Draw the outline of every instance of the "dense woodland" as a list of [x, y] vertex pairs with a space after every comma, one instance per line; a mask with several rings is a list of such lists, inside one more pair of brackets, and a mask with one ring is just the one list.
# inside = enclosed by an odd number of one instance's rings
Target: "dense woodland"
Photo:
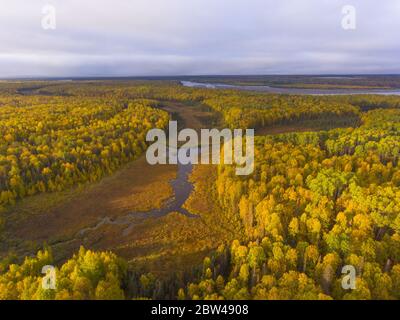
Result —
[[[314, 132], [299, 132], [256, 137], [255, 172], [247, 177], [237, 177], [232, 166], [220, 165], [214, 185], [216, 192], [215, 198], [227, 224], [235, 229], [236, 239], [220, 245], [214, 253], [204, 259], [203, 266], [180, 278], [161, 279], [127, 264], [110, 252], [93, 252], [82, 248], [75, 256], [58, 267], [60, 286], [55, 290], [41, 290], [41, 266], [51, 263], [51, 249], [25, 259], [5, 258], [0, 265], [0, 299], [113, 299], [129, 298], [230, 299], [400, 299], [400, 171], [399, 167], [400, 135], [400, 96], [287, 96], [233, 91], [184, 88], [171, 83], [123, 82], [116, 86], [106, 82], [97, 83], [85, 82], [51, 85], [35, 84], [34, 91], [42, 96], [18, 96], [15, 92], [20, 87], [1, 86], [0, 113], [0, 170], [1, 204], [8, 208], [21, 198], [38, 193], [65, 189], [77, 184], [93, 181], [115, 170], [122, 164], [133, 159], [145, 149], [144, 135], [150, 127], [165, 127], [168, 114], [154, 107], [166, 100], [202, 104], [221, 115], [225, 126], [233, 128], [259, 127], [287, 125], [306, 120], [316, 124], [327, 121], [351, 127]], [[341, 267], [348, 264], [355, 265], [358, 277], [356, 290], [343, 290], [341, 286]]]
[[[216, 184], [220, 203], [224, 211], [239, 228], [237, 232], [244, 234], [247, 241], [234, 241], [205, 261], [203, 278], [200, 282], [188, 285], [184, 296], [195, 299], [239, 299], [243, 298], [270, 299], [399, 299], [400, 281], [400, 172], [398, 166], [400, 146], [400, 110], [372, 110], [363, 116], [363, 125], [355, 129], [338, 129], [327, 132], [305, 133], [296, 133], [264, 137], [257, 139], [255, 173], [247, 178], [237, 179], [231, 166], [220, 166]], [[341, 268], [345, 265], [355, 265], [358, 276], [356, 290], [344, 291], [341, 286]]]
[[146, 149], [145, 137], [148, 130], [155, 127], [164, 128], [169, 118], [167, 113], [151, 107], [155, 102], [144, 100], [125, 101], [108, 98], [72, 97], [33, 97], [0, 97], [0, 206], [14, 205], [16, 200], [42, 192], [60, 191], [80, 183], [95, 181], [118, 168], [122, 164], [134, 159]]

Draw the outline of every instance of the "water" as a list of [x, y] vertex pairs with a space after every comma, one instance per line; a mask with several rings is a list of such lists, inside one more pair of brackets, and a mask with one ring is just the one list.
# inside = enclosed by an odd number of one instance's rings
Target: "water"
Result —
[[269, 93], [286, 94], [309, 95], [351, 95], [366, 94], [389, 95], [400, 95], [400, 89], [392, 89], [388, 90], [384, 89], [312, 89], [290, 88], [282, 88], [266, 86], [238, 85], [233, 85], [214, 83], [203, 83], [188, 81], [181, 81], [181, 84], [186, 87], [198, 88], [219, 89], [236, 89], [248, 91], [253, 91]]
[[[178, 162], [177, 167], [178, 165], [177, 177], [170, 182], [174, 195], [162, 208], [152, 210], [145, 212], [131, 212], [126, 215], [112, 219], [107, 216], [100, 219], [95, 225], [81, 229], [77, 232], [76, 237], [80, 238], [84, 237], [88, 233], [96, 230], [105, 225], [114, 225], [126, 227], [121, 235], [125, 236], [129, 235], [137, 224], [148, 218], [158, 218], [167, 215], [172, 212], [176, 212], [191, 218], [198, 218], [198, 216], [192, 214], [182, 207], [189, 197], [194, 188], [192, 183], [189, 180], [189, 176], [192, 171], [192, 164], [183, 164]], [[24, 95], [37, 95], [36, 91], [40, 87], [34, 87], [30, 88], [23, 88], [18, 90], [18, 93]], [[200, 147], [196, 145], [185, 148], [183, 150], [190, 151], [198, 155]], [[64, 244], [75, 240], [73, 239], [59, 242], [56, 244]], [[52, 93], [48, 93], [41, 91], [39, 95], [53, 95]], [[166, 150], [168, 153], [168, 148]]]
[[[145, 219], [152, 218], [158, 218], [167, 215], [172, 212], [177, 212], [191, 218], [196, 218], [199, 216], [191, 214], [188, 210], [182, 207], [189, 197], [194, 188], [192, 183], [189, 180], [189, 176], [193, 168], [192, 164], [183, 164], [178, 162], [177, 167], [178, 165], [177, 178], [170, 181], [174, 196], [170, 199], [167, 202], [162, 208], [143, 212], [133, 212], [123, 216], [112, 219], [108, 217], [105, 217], [101, 219], [93, 226], [82, 229], [77, 233], [78, 238], [84, 236], [89, 232], [95, 231], [104, 225], [113, 225], [126, 226], [122, 233], [123, 237], [129, 235], [137, 224]], [[199, 146], [193, 146], [182, 150], [190, 151], [198, 155], [199, 153]]]

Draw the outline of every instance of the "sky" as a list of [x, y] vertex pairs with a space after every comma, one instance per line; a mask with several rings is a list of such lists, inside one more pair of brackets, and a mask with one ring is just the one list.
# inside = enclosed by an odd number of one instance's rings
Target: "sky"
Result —
[[[155, 0], [0, 0], [0, 78], [21, 77], [150, 76], [241, 74], [369, 74], [400, 73], [400, 0]], [[352, 18], [342, 11], [347, 4], [355, 8], [355, 28], [345, 29], [342, 24]], [[56, 11], [48, 11], [49, 5]]]

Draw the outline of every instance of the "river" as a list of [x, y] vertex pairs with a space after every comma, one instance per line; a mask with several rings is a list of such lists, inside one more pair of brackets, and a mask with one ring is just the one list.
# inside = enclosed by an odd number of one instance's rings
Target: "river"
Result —
[[311, 95], [354, 95], [365, 94], [388, 95], [400, 95], [400, 89], [313, 89], [291, 88], [283, 88], [266, 86], [260, 85], [261, 86], [247, 85], [233, 85], [214, 83], [204, 83], [188, 81], [181, 81], [181, 85], [186, 87], [197, 88], [220, 89], [235, 89], [249, 91], [253, 91], [269, 93], [284, 94]]
[[[104, 225], [120, 225], [126, 227], [121, 235], [126, 236], [130, 234], [134, 228], [136, 224], [144, 219], [153, 218], [158, 218], [166, 215], [172, 212], [176, 212], [191, 218], [196, 218], [199, 216], [191, 214], [183, 206], [193, 190], [193, 185], [189, 180], [189, 176], [193, 168], [192, 164], [183, 164], [178, 161], [178, 169], [176, 179], [171, 180], [170, 184], [173, 190], [173, 197], [161, 208], [143, 212], [133, 212], [115, 219], [111, 219], [107, 216], [102, 218], [93, 226], [82, 229], [77, 233], [77, 236], [83, 237], [86, 233], [94, 231]], [[199, 154], [199, 146], [192, 146], [194, 147], [184, 148], [187, 152], [191, 152], [194, 154]]]

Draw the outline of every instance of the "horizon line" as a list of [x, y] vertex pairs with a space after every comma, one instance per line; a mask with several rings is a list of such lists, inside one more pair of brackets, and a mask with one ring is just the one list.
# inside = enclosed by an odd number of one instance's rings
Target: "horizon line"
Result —
[[400, 73], [323, 73], [301, 74], [292, 73], [276, 74], [270, 73], [272, 74], [214, 74], [192, 75], [116, 75], [98, 75], [100, 76], [92, 75], [68, 76], [26, 76], [4, 77], [5, 78], [0, 77], [0, 81], [14, 81], [55, 80], [106, 80], [110, 79], [123, 80], [146, 79], [166, 79], [187, 78], [222, 77], [283, 77], [287, 76], [298, 77], [313, 77], [317, 76], [322, 77], [339, 76], [343, 77], [368, 76], [400, 76]]

